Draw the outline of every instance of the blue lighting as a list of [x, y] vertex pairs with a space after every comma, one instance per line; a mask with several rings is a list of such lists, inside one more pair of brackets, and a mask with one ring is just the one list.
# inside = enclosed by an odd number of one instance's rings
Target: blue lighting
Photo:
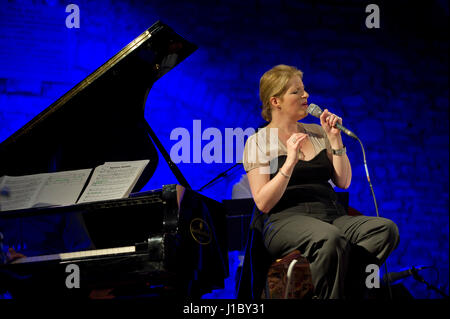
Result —
[[[140, 1], [75, 1], [80, 10], [80, 28], [67, 28], [66, 23], [68, 1], [48, 0], [34, 1], [0, 0], [0, 141], [4, 140], [87, 76], [156, 21], [161, 20], [169, 25], [178, 33], [200, 47], [195, 53], [155, 83], [149, 94], [145, 109], [145, 117], [169, 153], [176, 141], [169, 138], [175, 128], [186, 128], [193, 137], [193, 120], [201, 120], [202, 132], [208, 128], [218, 128], [224, 141], [226, 128], [256, 128], [264, 123], [261, 117], [258, 93], [259, 79], [263, 72], [276, 64], [297, 65], [304, 73], [304, 82], [311, 101], [343, 116], [345, 126], [354, 131], [364, 143], [369, 171], [381, 216], [391, 219], [400, 227], [400, 244], [387, 261], [390, 272], [421, 265], [434, 265], [436, 270], [422, 273], [430, 281], [448, 294], [449, 256], [449, 214], [448, 43], [432, 29], [411, 26], [412, 30], [406, 30], [404, 17], [392, 16], [395, 8], [386, 5], [382, 28], [367, 30], [364, 26], [364, 5], [353, 7], [354, 0], [341, 7], [315, 7], [308, 2], [285, 1], [279, 6], [269, 1], [232, 2], [237, 8], [228, 8], [226, 1], [194, 5], [180, 1], [149, 1], [142, 5]], [[350, 188], [350, 204], [366, 215], [375, 216], [373, 200], [366, 178], [359, 143], [343, 136], [352, 165], [353, 179]], [[225, 162], [226, 146], [222, 146], [222, 163], [179, 163], [178, 167], [194, 189], [198, 189], [234, 164]], [[239, 167], [203, 191], [204, 195], [220, 201], [231, 198], [231, 189], [245, 171]], [[229, 253], [230, 273], [225, 289], [208, 294], [203, 298], [235, 298], [235, 279], [240, 252], [233, 251]], [[161, 155], [158, 170], [142, 191], [160, 188], [164, 184], [178, 183]], [[410, 277], [401, 281], [415, 298], [441, 298]], [[430, 1], [429, 9], [436, 18], [424, 19], [432, 25], [448, 19], [448, 4], [444, 1]], [[200, 140], [202, 150], [211, 140]], [[306, 122], [318, 123], [317, 118], [306, 118]]]

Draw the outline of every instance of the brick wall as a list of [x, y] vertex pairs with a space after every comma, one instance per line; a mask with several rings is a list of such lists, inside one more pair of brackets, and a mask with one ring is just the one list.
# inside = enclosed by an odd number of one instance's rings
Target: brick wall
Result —
[[[0, 140], [4, 139], [53, 102], [157, 20], [161, 19], [199, 47], [193, 55], [155, 84], [150, 93], [146, 108], [146, 117], [168, 150], [176, 142], [169, 139], [170, 133], [175, 127], [184, 127], [192, 132], [192, 119], [201, 120], [202, 128], [217, 127], [224, 136], [225, 128], [257, 127], [264, 122], [259, 115], [258, 85], [261, 74], [274, 65], [281, 63], [295, 65], [304, 71], [304, 82], [310, 95], [310, 101], [327, 107], [344, 118], [344, 123], [357, 134], [363, 142], [380, 215], [394, 220], [400, 228], [401, 244], [388, 260], [389, 272], [420, 265], [434, 265], [440, 274], [438, 279], [434, 270], [422, 272], [425, 278], [448, 293], [448, 221], [448, 44], [443, 36], [443, 26], [448, 16], [448, 4], [444, 1], [431, 2], [425, 7], [417, 7], [411, 2], [381, 3], [381, 29], [368, 29], [364, 26], [366, 1], [324, 2], [302, 1], [199, 1], [194, 5], [180, 0], [139, 2], [74, 0], [81, 10], [80, 29], [69, 29], [65, 27], [67, 1], [38, 1], [0, 0]], [[367, 215], [375, 215], [374, 205], [364, 171], [361, 148], [358, 142], [344, 137], [353, 169], [350, 204]], [[180, 163], [179, 167], [196, 190], [233, 164], [227, 163]], [[205, 195], [220, 200], [230, 197], [232, 184], [239, 180], [242, 170], [234, 169], [227, 178], [204, 191]], [[158, 188], [162, 184], [177, 182], [165, 164], [161, 165], [146, 189]], [[402, 281], [416, 298], [439, 298], [437, 294], [409, 278]], [[218, 291], [214, 297], [230, 296]], [[306, 118], [307, 122], [317, 122], [315, 118]]]

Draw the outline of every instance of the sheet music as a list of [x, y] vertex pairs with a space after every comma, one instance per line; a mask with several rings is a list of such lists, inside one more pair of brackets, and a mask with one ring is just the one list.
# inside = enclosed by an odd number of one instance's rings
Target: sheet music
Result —
[[81, 170], [65, 171], [47, 174], [48, 176], [35, 201], [34, 207], [41, 206], [49, 206], [45, 204], [56, 205], [68, 205], [75, 204], [78, 197], [90, 174], [93, 169], [83, 169]]
[[31, 208], [32, 207], [62, 205], [70, 205], [75, 203], [81, 191], [87, 180], [92, 169], [78, 170], [20, 176], [3, 176], [0, 180], [0, 188], [8, 191], [9, 196], [0, 196], [0, 210], [2, 211]]
[[9, 194], [8, 196], [0, 196], [0, 210], [4, 211], [9, 210], [23, 209], [32, 207], [39, 192], [47, 178], [47, 174], [34, 174], [36, 175], [18, 176], [19, 177], [11, 176], [3, 176], [2, 179], [1, 187], [7, 190]]
[[78, 201], [78, 203], [125, 198], [127, 197], [133, 188], [144, 169], [149, 162], [149, 160], [141, 160], [139, 161], [117, 162], [108, 162], [96, 168], [87, 187]]

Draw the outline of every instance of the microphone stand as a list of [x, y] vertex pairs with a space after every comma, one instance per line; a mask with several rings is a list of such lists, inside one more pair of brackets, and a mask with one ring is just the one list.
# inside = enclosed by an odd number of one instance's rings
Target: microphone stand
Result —
[[424, 278], [420, 275], [419, 274], [417, 270], [413, 267], [411, 271], [412, 271], [413, 278], [418, 281], [425, 284], [427, 287], [427, 289], [431, 289], [443, 296], [443, 297], [447, 299], [450, 297], [444, 293], [444, 292], [433, 285], [424, 280]]
[[235, 167], [243, 163], [236, 163], [231, 167], [226, 170], [218, 175], [216, 177], [206, 184], [199, 189], [198, 192], [200, 192], [205, 188], [217, 180], [223, 177], [225, 177], [227, 176], [227, 172], [234, 168]]
[[[372, 195], [374, 203], [376, 213], [377, 217], [380, 217], [377, 203], [373, 187], [371, 182], [367, 164], [365, 151], [364, 148], [362, 141], [355, 135], [357, 134], [353, 134], [352, 137], [356, 139], [360, 144], [362, 150], [363, 158], [364, 165], [367, 179]], [[391, 286], [389, 281], [388, 280], [387, 285], [389, 297], [390, 300], [393, 300], [393, 296]], [[386, 274], [388, 274], [387, 261], [384, 262], [384, 267]]]
[[[378, 207], [373, 187], [371, 182], [367, 165], [365, 152], [363, 144], [356, 134], [350, 131], [339, 124], [334, 126], [339, 129], [351, 137], [357, 140], [360, 144], [362, 151], [363, 155], [364, 167], [366, 172], [366, 176], [369, 184], [373, 199], [376, 213], [377, 217], [379, 217]], [[313, 116], [320, 118], [322, 111], [319, 106], [312, 103], [307, 107], [307, 112]], [[393, 298], [392, 293], [391, 286], [389, 281], [387, 281], [387, 285], [389, 294], [389, 299], [392, 300]], [[386, 274], [388, 274], [387, 262], [385, 260], [384, 265]]]

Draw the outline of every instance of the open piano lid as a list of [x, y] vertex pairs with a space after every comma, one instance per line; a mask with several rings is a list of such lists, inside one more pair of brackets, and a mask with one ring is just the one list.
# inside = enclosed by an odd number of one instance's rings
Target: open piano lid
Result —
[[156, 169], [158, 162], [158, 154], [148, 134], [149, 126], [144, 117], [144, 110], [147, 97], [153, 83], [197, 49], [195, 45], [185, 40], [166, 25], [158, 21], [91, 74], [21, 128], [0, 144], [0, 176], [6, 175], [15, 176], [89, 168], [93, 168], [108, 161], [127, 161], [149, 159], [150, 161], [133, 190], [137, 192], [149, 181]]

